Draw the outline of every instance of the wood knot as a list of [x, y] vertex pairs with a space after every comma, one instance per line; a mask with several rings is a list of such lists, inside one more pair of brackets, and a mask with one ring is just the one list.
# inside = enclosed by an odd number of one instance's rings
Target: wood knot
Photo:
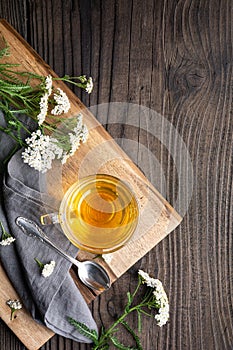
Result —
[[181, 97], [185, 95], [186, 96], [190, 95], [199, 90], [201, 90], [207, 79], [207, 73], [205, 68], [203, 64], [199, 62], [194, 62], [187, 59], [183, 59], [178, 62], [176, 61], [171, 64], [168, 71], [167, 78], [167, 82], [169, 91], [174, 92], [174, 96], [176, 97], [176, 100]]
[[107, 309], [110, 316], [115, 319], [118, 317], [114, 303], [112, 299], [110, 299], [107, 303]]

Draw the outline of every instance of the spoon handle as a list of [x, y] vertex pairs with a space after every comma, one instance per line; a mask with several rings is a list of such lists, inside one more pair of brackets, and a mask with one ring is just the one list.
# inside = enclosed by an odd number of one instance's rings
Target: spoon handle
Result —
[[64, 258], [70, 262], [78, 267], [80, 266], [80, 262], [68, 255], [62, 250], [55, 245], [40, 228], [35, 222], [27, 219], [23, 217], [18, 217], [16, 220], [16, 224], [21, 228], [23, 232], [29, 236], [33, 236], [52, 248]]

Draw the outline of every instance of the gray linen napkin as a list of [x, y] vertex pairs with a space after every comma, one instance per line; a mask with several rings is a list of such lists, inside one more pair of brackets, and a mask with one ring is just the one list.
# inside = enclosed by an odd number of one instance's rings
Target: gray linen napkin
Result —
[[[15, 221], [18, 216], [23, 216], [34, 221], [40, 226], [39, 219], [41, 214], [45, 214], [45, 195], [42, 202], [39, 181], [41, 177], [38, 172], [22, 162], [20, 150], [10, 159], [6, 170], [2, 160], [7, 156], [14, 146], [12, 142], [12, 139], [0, 132], [0, 180], [2, 185], [0, 189], [0, 218], [6, 230], [16, 238], [16, 241], [9, 246], [0, 246], [0, 259], [10, 279], [18, 293], [24, 305], [30, 312], [34, 319], [45, 324], [45, 325], [56, 333], [79, 342], [91, 342], [86, 338], [77, 332], [67, 321], [67, 317], [71, 317], [86, 324], [89, 328], [97, 330], [95, 322], [87, 305], [78, 289], [69, 275], [70, 263], [66, 261], [59, 255], [41, 242], [32, 237], [26, 236], [16, 224]], [[75, 257], [77, 254], [77, 248], [70, 243], [61, 231], [59, 225], [53, 225], [43, 228], [43, 229], [56, 245], [60, 246], [69, 254]], [[43, 277], [34, 258], [39, 259], [42, 263], [47, 263], [54, 259], [56, 265], [53, 274], [46, 278]], [[0, 111], [0, 124], [3, 124], [3, 116]], [[27, 118], [24, 123], [28, 123]]]

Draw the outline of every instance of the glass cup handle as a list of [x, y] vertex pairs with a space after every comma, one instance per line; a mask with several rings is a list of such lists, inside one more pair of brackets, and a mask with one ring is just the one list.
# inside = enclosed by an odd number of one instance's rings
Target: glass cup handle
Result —
[[40, 218], [41, 224], [43, 225], [47, 225], [56, 224], [60, 222], [59, 218], [59, 214], [57, 213], [50, 213], [48, 214], [42, 215]]

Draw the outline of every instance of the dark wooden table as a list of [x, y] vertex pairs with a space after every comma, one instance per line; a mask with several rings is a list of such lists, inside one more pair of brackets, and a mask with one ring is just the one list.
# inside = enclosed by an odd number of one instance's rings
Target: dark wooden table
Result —
[[[176, 128], [186, 145], [192, 161], [194, 185], [190, 205], [181, 225], [115, 283], [110, 290], [95, 300], [90, 307], [98, 324], [108, 327], [120, 313], [126, 300], [126, 292], [136, 286], [138, 268], [142, 268], [162, 280], [169, 295], [171, 312], [169, 324], [160, 329], [151, 318], [143, 318], [143, 331], [141, 335], [143, 349], [150, 350], [170, 349], [213, 350], [233, 349], [233, 263], [232, 166], [233, 124], [232, 107], [233, 81], [232, 77], [233, 5], [232, 0], [187, 0], [183, 1], [167, 0], [123, 1], [51, 0], [1, 0], [0, 5], [0, 17], [6, 19], [29, 43], [59, 75], [85, 73], [94, 77], [95, 89], [90, 96], [77, 90], [77, 94], [87, 106], [111, 102], [130, 102], [147, 107], [161, 114]], [[160, 162], [166, 186], [166, 198], [174, 206], [179, 189], [175, 164], [167, 149], [162, 143], [151, 136], [150, 124], [147, 133], [135, 128], [128, 128], [126, 120], [124, 125], [105, 125], [113, 138], [126, 138], [135, 140], [148, 148]], [[89, 350], [90, 346], [73, 342], [59, 336], [54, 336], [41, 350]], [[21, 350], [26, 349], [0, 320], [0, 350]], [[137, 321], [133, 315], [128, 318], [131, 325]], [[126, 334], [122, 331], [121, 340], [127, 343]], [[148, 169], [147, 176], [153, 176], [153, 169]], [[139, 164], [143, 169], [143, 159], [138, 159]]]

